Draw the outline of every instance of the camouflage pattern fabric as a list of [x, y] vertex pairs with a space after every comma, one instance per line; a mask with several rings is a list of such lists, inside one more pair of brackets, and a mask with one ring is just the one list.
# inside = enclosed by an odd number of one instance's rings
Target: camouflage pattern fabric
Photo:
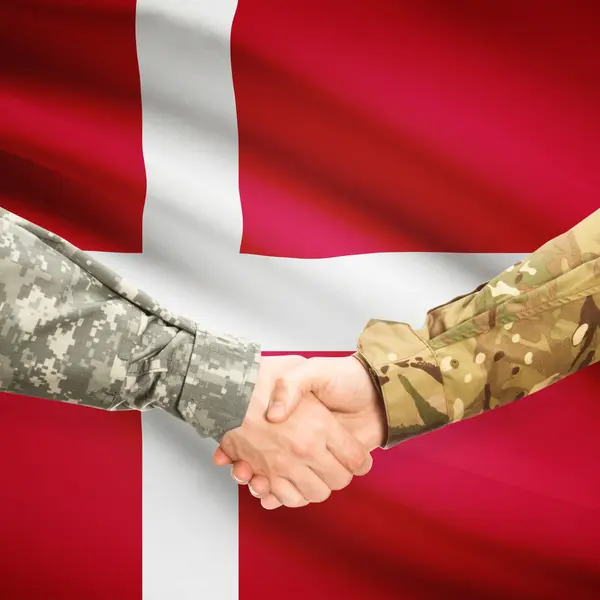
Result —
[[545, 244], [525, 260], [514, 265], [471, 293], [429, 311], [425, 327], [417, 332], [407, 324], [371, 319], [360, 336], [357, 356], [369, 371], [385, 402], [388, 421], [388, 448], [404, 440], [508, 403], [540, 390], [598, 360], [600, 347], [600, 209], [571, 230]]
[[194, 426], [202, 436], [220, 440], [224, 433], [239, 426], [243, 420], [257, 378], [260, 350], [258, 345], [230, 336], [199, 330], [194, 322], [174, 315], [88, 255], [59, 237], [5, 210], [0, 208], [0, 390], [111, 410], [160, 408]]

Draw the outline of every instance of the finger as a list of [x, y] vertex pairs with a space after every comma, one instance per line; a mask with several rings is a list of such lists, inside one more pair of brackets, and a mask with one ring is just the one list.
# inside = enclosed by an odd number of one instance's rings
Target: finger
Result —
[[273, 510], [282, 506], [282, 504], [273, 494], [269, 494], [263, 498], [262, 497], [261, 503], [262, 507], [268, 510]]
[[243, 461], [238, 461], [234, 463], [231, 473], [235, 481], [239, 484], [245, 484], [249, 482], [252, 478], [254, 474], [252, 468], [247, 462]]
[[270, 486], [269, 481], [266, 477], [259, 475], [255, 475], [251, 480], [248, 485], [250, 493], [254, 496], [258, 498], [262, 498], [269, 494], [271, 490]]
[[229, 431], [220, 441], [220, 444], [218, 448], [227, 458], [231, 463], [236, 462], [239, 458], [236, 448], [236, 444], [234, 439]]
[[[326, 484], [313, 470], [306, 466], [301, 466], [294, 470], [290, 475], [288, 479], [305, 499], [312, 503], [318, 503], [323, 502], [328, 499], [331, 494], [331, 490]], [[333, 458], [330, 453], [325, 452], [325, 455]]]
[[297, 407], [303, 396], [307, 393], [313, 391], [321, 385], [323, 381], [323, 377], [319, 372], [315, 370], [314, 364], [311, 360], [307, 360], [292, 368], [286, 371], [284, 375], [278, 378], [275, 382], [274, 389], [270, 399], [267, 411], [267, 420], [278, 423], [287, 420]]
[[307, 505], [308, 501], [304, 497], [291, 482], [286, 479], [279, 477], [274, 477], [270, 482], [272, 495], [283, 505], [292, 508], [301, 507]]
[[327, 447], [340, 463], [351, 473], [358, 476], [364, 475], [368, 473], [372, 466], [372, 458], [369, 452], [360, 444], [358, 440], [345, 429], [337, 420], [328, 427]]
[[213, 463], [217, 466], [226, 466], [232, 463], [231, 459], [227, 455], [220, 447], [218, 447], [213, 454]]
[[338, 491], [343, 489], [351, 483], [353, 476], [351, 472], [345, 467], [340, 462], [331, 452], [327, 451], [324, 456], [313, 464], [311, 462], [310, 467], [317, 477], [319, 477], [330, 490], [334, 491]]

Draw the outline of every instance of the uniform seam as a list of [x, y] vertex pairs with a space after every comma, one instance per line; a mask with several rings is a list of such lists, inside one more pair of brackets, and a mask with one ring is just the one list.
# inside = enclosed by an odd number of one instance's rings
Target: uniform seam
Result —
[[[556, 282], [562, 277], [578, 270], [592, 263], [600, 261], [600, 255], [593, 255], [592, 257], [582, 262], [565, 273], [560, 273], [551, 278], [523, 294], [523, 296], [539, 290], [543, 289]], [[480, 285], [471, 292], [457, 297], [445, 303], [428, 310], [427, 317], [440, 309], [447, 307], [462, 299], [470, 298], [470, 301], [475, 300], [477, 296], [483, 289], [500, 276], [500, 274]], [[470, 319], [458, 323], [450, 328], [453, 329], [471, 322], [475, 319], [489, 314], [490, 308], [472, 315]], [[525, 259], [520, 261], [511, 266], [514, 267], [520, 263], [525, 264], [531, 259], [531, 254]], [[501, 304], [495, 305], [495, 309], [498, 310], [511, 300], [506, 299]], [[443, 332], [431, 340], [444, 336], [448, 332]]]
[[[196, 386], [197, 382], [197, 376], [194, 374], [190, 374], [190, 370], [193, 358], [196, 351], [197, 345], [200, 341], [198, 338], [199, 329], [197, 325], [194, 333], [194, 337], [190, 354], [183, 377], [183, 380], [181, 390], [176, 401], [176, 408], [184, 420], [186, 420], [180, 407], [181, 402], [191, 402], [193, 399], [193, 395], [188, 393], [188, 386]], [[193, 425], [193, 421], [189, 423]], [[202, 341], [205, 342], [206, 338]]]
[[[503, 321], [499, 319], [497, 324], [502, 325], [511, 322], [516, 322], [523, 321], [532, 316], [537, 315], [588, 296], [593, 296], [600, 291], [600, 284], [595, 284], [576, 293], [552, 300], [541, 300], [536, 308], [526, 307], [516, 310], [511, 314], [517, 317], [517, 319]], [[472, 335], [464, 335], [448, 344], [445, 345], [435, 346], [435, 352], [444, 349], [466, 340], [474, 339], [498, 328], [487, 325]], [[483, 315], [489, 315], [490, 309], [467, 320], [454, 327], [462, 327], [469, 324], [474, 324], [475, 320], [479, 318]], [[449, 336], [451, 331], [442, 334], [433, 340], [441, 338], [445, 336]], [[506, 304], [506, 302], [494, 308], [497, 310]]]

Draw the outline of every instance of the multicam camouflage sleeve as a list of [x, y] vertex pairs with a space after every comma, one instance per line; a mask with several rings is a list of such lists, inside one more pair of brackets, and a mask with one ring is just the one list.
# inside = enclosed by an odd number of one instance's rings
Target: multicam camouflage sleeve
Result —
[[367, 367], [384, 400], [388, 422], [388, 448], [404, 440], [508, 403], [540, 390], [569, 375], [599, 360], [600, 350], [600, 209], [571, 230], [547, 243], [528, 257], [468, 294], [429, 311], [425, 327], [416, 331], [406, 324], [371, 319], [360, 336], [357, 357]]
[[92, 258], [59, 237], [5, 210], [0, 209], [0, 389], [8, 392], [45, 398], [110, 410], [159, 408], [193, 425], [203, 437], [211, 437], [219, 441], [225, 432], [241, 425], [257, 377], [260, 352], [258, 345], [236, 338], [198, 329], [194, 322], [174, 315]]

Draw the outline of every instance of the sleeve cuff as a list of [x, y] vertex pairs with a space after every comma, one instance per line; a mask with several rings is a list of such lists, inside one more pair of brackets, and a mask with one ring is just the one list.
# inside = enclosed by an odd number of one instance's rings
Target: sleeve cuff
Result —
[[370, 320], [359, 337], [358, 356], [367, 367], [383, 398], [387, 412], [388, 434], [384, 448], [389, 448], [402, 441], [438, 428], [449, 423], [449, 413], [446, 400], [441, 370], [433, 351], [423, 339], [407, 324], [388, 321]]
[[212, 334], [206, 331], [197, 330], [193, 348], [178, 407], [183, 419], [195, 427], [202, 437], [209, 437], [219, 442], [226, 432], [239, 427], [244, 419], [257, 378], [260, 359], [260, 348], [257, 344], [232, 336]]

